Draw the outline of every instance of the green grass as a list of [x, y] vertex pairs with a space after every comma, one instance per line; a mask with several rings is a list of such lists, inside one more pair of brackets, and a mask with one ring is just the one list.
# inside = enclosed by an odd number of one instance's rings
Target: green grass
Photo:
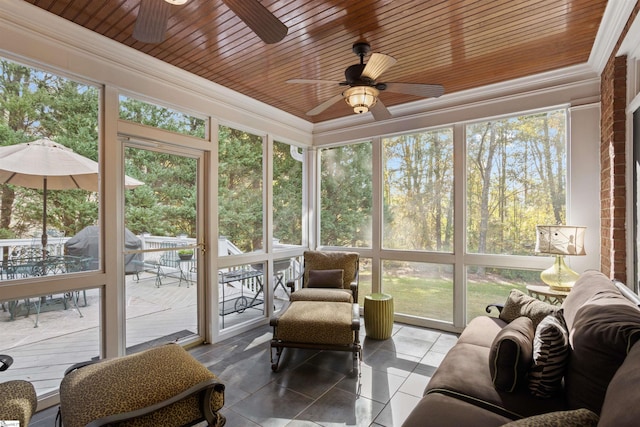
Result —
[[[383, 277], [383, 292], [390, 294], [394, 297], [394, 311], [398, 313], [446, 321], [453, 321], [453, 284], [452, 277], [445, 275], [437, 278], [432, 275], [420, 277], [417, 273], [399, 271], [394, 274], [388, 274]], [[507, 278], [498, 274], [487, 273], [483, 276], [469, 274], [467, 285], [467, 319], [470, 320], [475, 317], [486, 314], [485, 307], [492, 303], [504, 303], [511, 289], [518, 289], [526, 293], [526, 284], [538, 282], [534, 280], [526, 281], [519, 278]], [[370, 287], [366, 290], [361, 288], [360, 301], [370, 291]], [[363, 274], [361, 281], [370, 284], [370, 278]]]

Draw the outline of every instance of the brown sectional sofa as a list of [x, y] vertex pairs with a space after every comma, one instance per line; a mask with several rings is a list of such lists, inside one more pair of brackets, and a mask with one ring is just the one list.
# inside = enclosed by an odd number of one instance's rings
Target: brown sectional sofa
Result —
[[517, 386], [513, 392], [502, 391], [496, 388], [490, 367], [491, 348], [497, 335], [509, 324], [501, 318], [482, 316], [472, 320], [439, 366], [425, 389], [424, 396], [405, 421], [402, 427], [493, 426], [573, 425], [622, 426], [640, 426], [640, 342], [640, 311], [637, 297], [631, 293], [621, 293], [619, 287], [600, 272], [589, 271], [582, 274], [563, 304], [561, 314], [566, 324], [569, 340], [569, 354], [560, 390], [550, 398], [535, 397], [529, 391], [527, 375], [517, 379]]

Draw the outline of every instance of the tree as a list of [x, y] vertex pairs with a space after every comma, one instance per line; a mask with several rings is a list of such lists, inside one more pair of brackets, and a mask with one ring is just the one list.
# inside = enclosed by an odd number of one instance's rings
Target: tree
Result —
[[297, 148], [284, 143], [274, 142], [273, 167], [273, 235], [283, 243], [300, 245], [302, 233], [302, 203], [303, 171], [302, 162], [294, 158], [291, 153], [291, 149], [297, 150]]
[[245, 132], [220, 125], [219, 132], [219, 165], [218, 208], [219, 216], [218, 221], [220, 235], [228, 238], [239, 248], [244, 252], [251, 252], [263, 248], [263, 142], [261, 137]]
[[322, 245], [361, 247], [371, 246], [372, 190], [372, 150], [371, 143], [367, 142], [322, 150], [321, 157], [321, 240]]
[[[196, 222], [197, 190], [195, 184], [197, 180], [197, 162], [194, 158], [131, 147], [126, 149], [125, 162], [125, 174], [144, 182], [144, 185], [125, 192], [125, 217], [127, 227], [135, 234], [148, 233], [161, 236], [175, 236], [179, 234], [196, 237]], [[137, 123], [174, 132], [203, 138], [205, 130], [204, 120], [161, 106], [127, 97], [120, 97], [120, 118]]]
[[383, 140], [384, 154], [384, 198], [385, 214], [384, 223], [384, 247], [403, 249], [439, 251], [452, 251], [453, 223], [453, 142], [451, 129], [442, 130], [395, 136]]
[[565, 114], [563, 110], [549, 112], [467, 125], [467, 240], [468, 250], [480, 253], [517, 254], [532, 255], [536, 224], [564, 222], [566, 208], [565, 204], [566, 166]]

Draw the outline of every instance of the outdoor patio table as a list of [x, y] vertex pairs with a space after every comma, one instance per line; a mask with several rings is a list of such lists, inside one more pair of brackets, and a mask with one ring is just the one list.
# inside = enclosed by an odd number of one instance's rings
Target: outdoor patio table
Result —
[[[261, 279], [263, 275], [263, 271], [253, 270], [235, 270], [227, 272], [219, 272], [219, 283], [222, 284], [222, 301], [219, 306], [220, 315], [222, 316], [222, 326], [224, 329], [224, 316], [233, 313], [241, 313], [248, 309], [264, 303], [262, 299], [257, 298], [263, 291], [263, 284]], [[239, 282], [241, 286], [240, 291], [240, 296], [234, 297], [226, 301], [225, 294], [225, 285], [234, 282]], [[255, 294], [249, 298], [243, 294], [245, 286], [255, 286]]]

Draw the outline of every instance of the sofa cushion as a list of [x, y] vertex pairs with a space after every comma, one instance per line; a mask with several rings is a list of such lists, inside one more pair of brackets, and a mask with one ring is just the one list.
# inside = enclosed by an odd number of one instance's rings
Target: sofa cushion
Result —
[[569, 353], [569, 347], [568, 332], [562, 316], [562, 310], [554, 314], [545, 317], [536, 329], [533, 344], [533, 361], [531, 369], [529, 371], [529, 389], [534, 396], [545, 398], [552, 397], [554, 393], [561, 388]]
[[327, 270], [309, 270], [309, 279], [307, 285], [308, 288], [343, 288], [343, 282], [344, 270], [340, 269], [331, 269]]
[[314, 301], [337, 302], [343, 302], [354, 303], [353, 296], [350, 290], [330, 288], [302, 288], [290, 294], [290, 302], [299, 301]]
[[483, 346], [487, 348], [490, 348], [496, 336], [508, 323], [499, 318], [481, 315], [472, 319], [463, 331], [458, 339], [458, 342]]
[[[588, 408], [599, 415], [609, 383], [618, 369], [625, 360], [630, 349], [640, 338], [640, 309], [620, 293], [610, 281], [602, 279], [603, 275], [590, 275], [589, 276], [601, 286], [600, 290], [594, 288], [592, 281], [579, 279], [565, 301], [566, 307], [570, 312], [567, 322], [571, 352], [565, 380], [566, 396], [571, 409]], [[583, 299], [585, 294], [592, 294], [576, 311], [573, 304]], [[577, 296], [571, 297], [575, 291]]]
[[519, 382], [523, 381], [531, 364], [532, 358], [533, 339], [535, 333], [531, 319], [527, 317], [523, 316], [515, 319], [501, 330], [496, 337], [490, 349], [489, 360], [489, 367], [493, 384], [497, 389], [508, 392], [513, 392]]
[[516, 289], [512, 289], [499, 316], [499, 318], [508, 323], [521, 316], [529, 317], [533, 323], [534, 330], [540, 322], [548, 315], [556, 312], [560, 308], [558, 307], [529, 296]]
[[498, 427], [512, 420], [511, 419], [485, 409], [475, 404], [441, 393], [431, 393], [422, 398], [403, 423], [401, 427], [428, 427], [432, 426], [443, 427], [475, 427], [479, 426], [488, 427]]
[[598, 415], [587, 409], [582, 408], [577, 410], [553, 412], [530, 417], [505, 424], [501, 427], [555, 427], [559, 426], [566, 427], [597, 427], [599, 418]]
[[[479, 402], [484, 402], [488, 408], [498, 408], [493, 411], [511, 419], [516, 419], [545, 412], [549, 412], [567, 409], [563, 396], [553, 399], [539, 399], [530, 394], [526, 383], [511, 393], [498, 390], [493, 385], [489, 368], [489, 347], [472, 344], [459, 340], [448, 353], [432, 376], [425, 390], [425, 394], [442, 390], [471, 398]], [[474, 332], [469, 329], [477, 330], [475, 327], [485, 325], [481, 322], [471, 322], [464, 331], [470, 334]]]
[[607, 389], [605, 399], [602, 407], [599, 427], [612, 427], [637, 425], [640, 419], [640, 405], [638, 405], [638, 386], [640, 383], [640, 344], [636, 343], [628, 354], [624, 362], [615, 374]]

